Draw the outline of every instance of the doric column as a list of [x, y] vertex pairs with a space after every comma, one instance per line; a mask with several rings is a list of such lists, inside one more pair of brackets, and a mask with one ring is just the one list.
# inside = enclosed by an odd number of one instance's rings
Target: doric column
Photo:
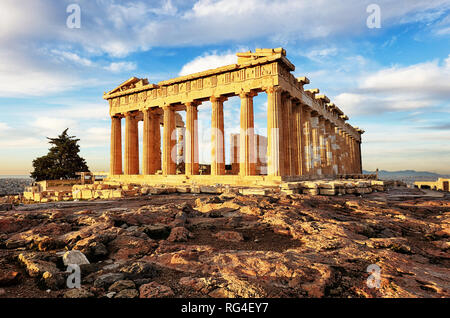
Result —
[[188, 175], [195, 175], [199, 174], [198, 134], [198, 108], [197, 110], [198, 103], [193, 102], [189, 102], [185, 104], [186, 106], [186, 130], [185, 143], [186, 147], [185, 152], [185, 173]]
[[267, 120], [267, 133], [268, 135], [267, 152], [268, 163], [267, 170], [268, 175], [277, 176], [282, 176], [282, 168], [284, 164], [282, 150], [281, 130], [282, 130], [283, 123], [281, 119], [281, 88], [276, 86], [277, 87], [269, 87], [266, 91], [268, 99]]
[[333, 162], [334, 156], [333, 158], [332, 141], [333, 132], [332, 125], [329, 120], [325, 121], [325, 133], [326, 141], [325, 139], [326, 153], [326, 174], [331, 175], [333, 175]]
[[177, 164], [180, 164], [185, 162], [185, 127], [177, 127], [177, 135], [178, 139], [177, 140]]
[[311, 123], [311, 111], [308, 107], [304, 106], [302, 108], [303, 121], [302, 119], [303, 129], [303, 148], [302, 169], [303, 175], [313, 175], [313, 153]]
[[336, 129], [337, 127], [332, 123], [330, 123], [330, 131], [331, 135], [330, 140], [331, 144], [332, 172], [333, 175], [336, 175], [340, 172], [338, 171], [339, 149], [337, 139], [337, 133]]
[[334, 135], [335, 139], [334, 148], [334, 163], [336, 167], [334, 168], [336, 172], [336, 174], [342, 174], [340, 163], [341, 157], [341, 148], [339, 143], [340, 139], [339, 134], [339, 128], [338, 126], [334, 126]]
[[349, 150], [350, 150], [348, 137], [349, 137], [347, 133], [343, 131], [344, 154], [344, 166], [345, 174], [350, 174], [351, 172], [350, 165], [350, 161]]
[[256, 171], [256, 153], [255, 144], [254, 125], [253, 102], [253, 97], [255, 94], [251, 92], [242, 92], [240, 95], [241, 100], [240, 121], [241, 130], [240, 131], [240, 175], [244, 176], [255, 175]]
[[232, 171], [230, 172], [234, 175], [235, 175], [239, 173], [239, 140], [239, 134], [231, 134], [230, 137], [230, 141], [231, 161]]
[[154, 147], [153, 143], [154, 141], [153, 139], [154, 137], [152, 133], [152, 124], [151, 122], [153, 118], [152, 113], [150, 109], [145, 109], [143, 112], [143, 152], [142, 171], [143, 175], [154, 174], [153, 153]]
[[158, 170], [162, 170], [162, 163], [161, 156], [162, 158], [161, 147], [161, 134], [160, 130], [161, 124], [161, 114], [158, 107], [152, 111], [152, 115], [150, 123], [151, 125], [151, 134], [153, 135], [151, 147], [152, 147], [153, 160], [152, 163], [152, 174], [156, 173]]
[[112, 116], [111, 119], [111, 142], [110, 165], [110, 175], [117, 175], [122, 174], [122, 152], [121, 129], [121, 116]]
[[346, 174], [348, 173], [347, 168], [347, 149], [345, 139], [345, 133], [343, 129], [341, 128], [339, 128], [340, 150], [340, 168], [341, 174]]
[[327, 159], [326, 142], [327, 136], [325, 126], [325, 120], [322, 116], [319, 119], [319, 137], [320, 157], [320, 167], [322, 174], [326, 175], [327, 173]]
[[356, 172], [355, 165], [354, 141], [353, 136], [352, 138], [350, 134], [349, 137], [348, 136], [350, 151], [349, 150], [350, 158], [350, 170], [353, 175]]
[[347, 151], [348, 155], [348, 170], [350, 174], [353, 174], [354, 172], [353, 159], [353, 151], [352, 138], [348, 133], [346, 136], [346, 141], [348, 149]]
[[298, 102], [293, 108], [293, 153], [294, 159], [293, 157], [295, 171], [294, 175], [303, 175], [304, 173], [302, 167], [302, 163], [303, 157], [302, 153], [303, 151], [302, 146], [303, 144], [302, 139], [303, 135], [302, 130], [303, 125], [302, 120], [303, 122], [302, 110], [303, 106]]
[[212, 96], [210, 100], [212, 104], [211, 137], [211, 175], [221, 175], [225, 174], [225, 156], [224, 133], [224, 126], [223, 103], [227, 98], [222, 97], [216, 97]]
[[282, 95], [282, 120], [284, 124], [283, 126], [282, 139], [284, 158], [284, 164], [283, 175], [289, 176], [293, 174], [292, 172], [293, 168], [292, 157], [291, 158], [292, 150], [291, 133], [292, 129], [291, 125], [292, 115], [292, 103], [290, 95], [287, 92]]
[[125, 144], [125, 174], [130, 175], [135, 175], [139, 174], [139, 154], [138, 131], [138, 121], [133, 113], [126, 113], [126, 121]]
[[356, 142], [355, 138], [352, 137], [351, 139], [352, 145], [352, 157], [353, 169], [353, 173], [357, 174], [359, 171], [357, 159], [357, 153]]
[[340, 136], [341, 154], [341, 160], [342, 174], [347, 174], [347, 166], [346, 162], [347, 160], [346, 156], [346, 152], [345, 133], [343, 129], [341, 127], [339, 132]]
[[322, 175], [321, 166], [320, 145], [320, 132], [319, 119], [318, 115], [316, 115], [311, 117], [311, 134], [312, 138], [313, 158], [313, 174], [316, 175]]
[[176, 140], [175, 117], [175, 112], [171, 106], [163, 106], [164, 114], [164, 122], [163, 145], [163, 175], [171, 175], [176, 174]]
[[359, 169], [359, 173], [361, 174], [363, 173], [362, 164], [362, 160], [361, 145], [361, 141], [359, 141], [358, 144], [358, 159]]

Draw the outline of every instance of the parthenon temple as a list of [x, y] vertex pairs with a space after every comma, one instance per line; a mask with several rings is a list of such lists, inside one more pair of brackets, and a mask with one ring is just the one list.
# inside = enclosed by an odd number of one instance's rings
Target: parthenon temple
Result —
[[[111, 122], [111, 150], [109, 179], [120, 182], [153, 183], [181, 183], [246, 185], [255, 184], [278, 184], [284, 181], [323, 179], [362, 173], [361, 156], [361, 136], [364, 131], [347, 123], [348, 117], [325, 95], [319, 93], [319, 89], [305, 89], [310, 80], [305, 77], [295, 77], [292, 73], [296, 68], [286, 57], [286, 51], [282, 48], [276, 48], [237, 53], [237, 63], [152, 84], [146, 79], [131, 78], [103, 96], [109, 103]], [[203, 163], [199, 162], [198, 106], [207, 101], [211, 101], [211, 159], [207, 170], [202, 169]], [[227, 100], [234, 96], [240, 96], [240, 114], [233, 117], [240, 118], [240, 133], [231, 135], [230, 149], [225, 145], [224, 110], [227, 106]], [[255, 119], [253, 97], [266, 92], [267, 99], [267, 137], [255, 134]], [[143, 121], [142, 150], [140, 155], [138, 125], [138, 121]], [[232, 161], [229, 166], [225, 164], [226, 150], [231, 154]], [[125, 123], [124, 147], [122, 147], [122, 118]], [[187, 112], [181, 117], [180, 112]]]

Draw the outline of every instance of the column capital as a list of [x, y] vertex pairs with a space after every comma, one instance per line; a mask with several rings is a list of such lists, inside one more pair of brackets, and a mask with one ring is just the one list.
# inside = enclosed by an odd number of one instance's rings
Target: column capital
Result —
[[253, 97], [257, 95], [257, 93], [251, 90], [250, 91], [246, 91], [242, 90], [243, 91], [239, 92], [239, 96], [242, 98], [248, 97], [247, 98]]
[[210, 98], [210, 101], [211, 103], [216, 102], [223, 102], [227, 100], [228, 98], [225, 96], [221, 96], [223, 95], [216, 96], [212, 95]]
[[320, 117], [320, 115], [316, 110], [312, 109], [311, 110], [310, 112], [312, 117]]
[[313, 111], [312, 108], [311, 108], [308, 106], [302, 103], [300, 103], [302, 107], [303, 112], [307, 114], [311, 115], [312, 111]]
[[125, 112], [124, 115], [124, 117], [136, 117], [138, 115], [136, 111], [128, 111], [130, 112]]
[[267, 93], [282, 93], [283, 91], [283, 89], [279, 86], [268, 86], [270, 87], [266, 87], [264, 88], [263, 86], [263, 90]]
[[199, 101], [195, 101], [196, 100], [192, 101], [186, 102], [183, 104], [187, 107], [197, 107], [202, 103]]

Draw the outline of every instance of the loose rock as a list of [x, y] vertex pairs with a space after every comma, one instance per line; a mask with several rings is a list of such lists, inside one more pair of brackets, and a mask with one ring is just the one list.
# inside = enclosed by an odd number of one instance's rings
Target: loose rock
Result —
[[167, 298], [172, 297], [175, 295], [171, 288], [167, 286], [165, 286], [155, 282], [150, 282], [152, 283], [146, 284], [141, 286], [139, 290], [139, 297], [142, 298]]

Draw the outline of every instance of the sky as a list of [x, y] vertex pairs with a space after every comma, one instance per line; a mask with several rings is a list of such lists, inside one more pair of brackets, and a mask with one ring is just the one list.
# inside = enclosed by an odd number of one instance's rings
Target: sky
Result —
[[[70, 134], [80, 139], [81, 154], [86, 160], [91, 171], [109, 171], [110, 121], [107, 102], [101, 96], [131, 77], [147, 78], [152, 83], [203, 70], [237, 62], [236, 53], [261, 48], [283, 47], [287, 52], [287, 58], [297, 67], [293, 73], [296, 77], [307, 76], [312, 82], [304, 88], [318, 88], [350, 117], [349, 123], [364, 129], [362, 148], [364, 170], [416, 170], [450, 174], [450, 0], [344, 0], [292, 1], [270, 0], [166, 0], [144, 1], [88, 0], [0, 0], [0, 175], [29, 174], [32, 169], [32, 159], [46, 154], [49, 146], [46, 137], [55, 137], [68, 127]], [[210, 103], [204, 103], [199, 107], [200, 158], [203, 163], [210, 160], [209, 129], [211, 114]], [[239, 130], [239, 97], [234, 97], [225, 102], [226, 151], [229, 151], [229, 134]], [[258, 133], [265, 135], [267, 102], [265, 93], [255, 97], [255, 125]], [[73, 7], [74, 3], [80, 8], [79, 21]]]

